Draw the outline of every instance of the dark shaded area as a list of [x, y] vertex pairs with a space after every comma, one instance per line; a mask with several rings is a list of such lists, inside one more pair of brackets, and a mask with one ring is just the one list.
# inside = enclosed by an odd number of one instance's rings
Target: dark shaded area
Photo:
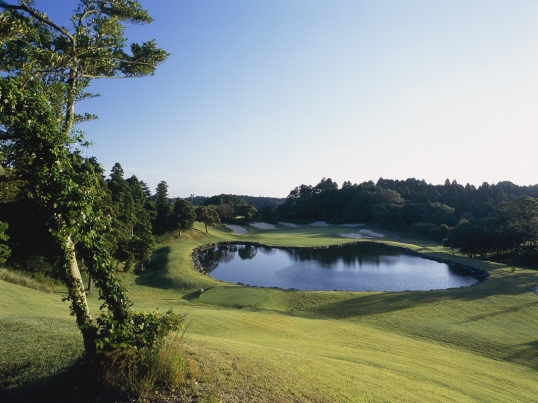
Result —
[[[41, 402], [62, 403], [66, 402], [81, 403], [93, 403], [97, 402], [110, 403], [115, 402], [128, 401], [128, 398], [104, 389], [98, 379], [99, 368], [81, 359], [71, 367], [53, 376], [42, 378], [31, 384], [25, 385], [21, 387], [10, 389], [4, 389], [0, 383], [0, 401], [5, 402]], [[18, 368], [18, 370], [23, 370], [23, 368]]]
[[24, 199], [6, 203], [0, 203], [0, 221], [8, 223], [9, 227], [6, 233], [9, 237], [7, 244], [11, 251], [11, 255], [7, 262], [11, 267], [33, 274], [40, 273], [55, 278], [59, 278], [58, 273], [54, 266], [60, 252], [49, 232], [50, 227], [47, 224], [51, 222], [52, 217], [51, 213], [38, 208], [35, 199]]
[[[420, 305], [433, 304], [448, 300], [469, 301], [477, 301], [496, 295], [517, 295], [532, 292], [533, 283], [537, 280], [534, 274], [520, 274], [516, 276], [512, 276], [502, 279], [497, 278], [488, 280], [488, 284], [482, 284], [469, 288], [453, 289], [448, 292], [443, 290], [431, 291], [420, 291], [393, 293], [359, 294], [356, 298], [340, 301], [309, 309], [309, 312], [325, 317], [339, 319], [356, 318], [387, 313], [393, 313], [401, 310], [412, 309]], [[483, 319], [487, 317], [509, 312], [511, 308], [497, 313], [480, 316], [476, 315], [475, 320]], [[538, 306], [538, 301], [528, 304], [528, 306]], [[495, 286], [491, 286], [491, 282], [502, 282]], [[516, 311], [525, 308], [525, 306], [519, 306]]]
[[[538, 340], [532, 342], [519, 345], [515, 347], [524, 347], [521, 350], [507, 355], [503, 358], [507, 361], [518, 363], [523, 360], [527, 361], [531, 357], [538, 357]], [[534, 364], [530, 366], [537, 371], [538, 369], [538, 359], [533, 359]]]
[[171, 248], [167, 246], [156, 249], [151, 257], [150, 261], [146, 264], [145, 269], [141, 271], [137, 270], [134, 273], [138, 275], [134, 282], [138, 285], [167, 289], [176, 287], [166, 276], [168, 271], [166, 267], [168, 260], [169, 253], [171, 252]]

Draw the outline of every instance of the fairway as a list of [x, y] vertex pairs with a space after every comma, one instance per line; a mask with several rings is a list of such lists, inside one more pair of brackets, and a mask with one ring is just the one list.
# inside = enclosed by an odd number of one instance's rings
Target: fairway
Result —
[[[538, 272], [519, 268], [513, 273], [503, 265], [455, 256], [434, 242], [407, 238], [407, 234], [399, 234], [407, 248], [473, 265], [489, 272], [491, 277], [483, 283], [467, 288], [437, 291], [392, 293], [306, 292], [229, 285], [196, 272], [191, 263], [191, 249], [202, 244], [230, 240], [240, 240], [287, 246], [319, 246], [358, 241], [338, 237], [348, 229], [341, 227], [317, 227], [279, 228], [269, 231], [248, 226], [249, 234], [237, 236], [224, 227], [212, 228], [207, 236], [199, 225], [179, 240], [159, 246], [145, 272], [122, 274], [122, 280], [129, 288], [136, 309], [145, 310], [172, 308], [186, 316], [189, 326], [182, 340], [186, 352], [198, 368], [196, 384], [190, 386], [207, 401], [298, 402], [454, 402], [471, 401], [490, 402], [535, 401], [538, 390], [538, 298], [533, 292], [533, 286], [538, 283]], [[57, 293], [50, 295], [0, 281], [0, 337], [16, 348], [17, 354], [3, 342], [0, 352], [9, 362], [0, 367], [4, 389], [16, 393], [29, 384], [38, 383], [73, 363], [83, 350], [73, 318]], [[93, 293], [89, 301], [95, 311], [99, 303]], [[389, 233], [381, 242], [397, 244]]]

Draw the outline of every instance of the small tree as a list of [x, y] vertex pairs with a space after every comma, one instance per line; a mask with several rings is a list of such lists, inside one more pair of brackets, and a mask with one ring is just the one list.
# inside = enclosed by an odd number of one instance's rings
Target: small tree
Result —
[[205, 229], [207, 235], [208, 232], [208, 227], [210, 227], [220, 223], [219, 215], [215, 208], [211, 206], [200, 206], [196, 211], [196, 220], [205, 224]]
[[178, 233], [178, 237], [181, 238], [181, 232], [192, 228], [193, 224], [196, 219], [196, 214], [193, 208], [189, 202], [183, 199], [178, 198], [175, 202], [173, 207], [172, 214], [172, 225], [177, 229]]
[[170, 227], [170, 220], [171, 206], [168, 197], [168, 186], [165, 181], [161, 181], [158, 185], [156, 189], [155, 201], [157, 213], [154, 223], [154, 228], [157, 234], [161, 234], [165, 233]]

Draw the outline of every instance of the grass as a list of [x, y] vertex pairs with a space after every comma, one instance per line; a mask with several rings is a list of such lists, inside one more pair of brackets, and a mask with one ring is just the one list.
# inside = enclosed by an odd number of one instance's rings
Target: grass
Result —
[[47, 292], [51, 292], [58, 286], [58, 282], [44, 277], [38, 280], [23, 274], [22, 273], [5, 268], [0, 267], [0, 280], [8, 282], [41, 291]]
[[[177, 312], [186, 314], [190, 324], [183, 346], [193, 380], [182, 386], [190, 391], [183, 395], [198, 401], [306, 402], [435, 401], [533, 402], [538, 391], [538, 297], [531, 292], [538, 279], [538, 271], [518, 268], [513, 274], [505, 265], [468, 259], [450, 252], [434, 242], [398, 233], [405, 243], [399, 243], [388, 237], [380, 241], [401, 245], [436, 257], [449, 258], [490, 272], [489, 280], [472, 287], [441, 291], [393, 293], [307, 292], [230, 285], [193, 271], [190, 254], [193, 248], [204, 243], [242, 239], [272, 245], [301, 246], [319, 246], [357, 241], [337, 236], [353, 229], [338, 227], [315, 227], [285, 228], [269, 231], [248, 227], [252, 234], [236, 236], [224, 228], [210, 229], [208, 236], [200, 225], [182, 238], [159, 246], [145, 272], [121, 274], [137, 309], [173, 308]], [[13, 396], [45, 384], [63, 371], [74, 366], [81, 352], [80, 338], [66, 304], [60, 303], [60, 296], [42, 293], [0, 281], [0, 358], [0, 388]], [[90, 295], [90, 302], [94, 310], [99, 306], [95, 295]]]

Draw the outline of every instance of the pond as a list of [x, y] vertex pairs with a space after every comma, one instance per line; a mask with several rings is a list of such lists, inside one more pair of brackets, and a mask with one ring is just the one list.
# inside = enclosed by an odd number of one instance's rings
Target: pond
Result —
[[198, 259], [203, 269], [217, 279], [232, 283], [238, 283], [266, 287], [277, 287], [287, 289], [310, 290], [381, 291], [429, 290], [455, 288], [474, 284], [480, 281], [458, 267], [408, 254], [403, 249], [393, 248], [380, 244], [361, 243], [337, 247], [323, 248], [279, 248], [248, 244], [229, 244], [210, 247], [198, 253]]

